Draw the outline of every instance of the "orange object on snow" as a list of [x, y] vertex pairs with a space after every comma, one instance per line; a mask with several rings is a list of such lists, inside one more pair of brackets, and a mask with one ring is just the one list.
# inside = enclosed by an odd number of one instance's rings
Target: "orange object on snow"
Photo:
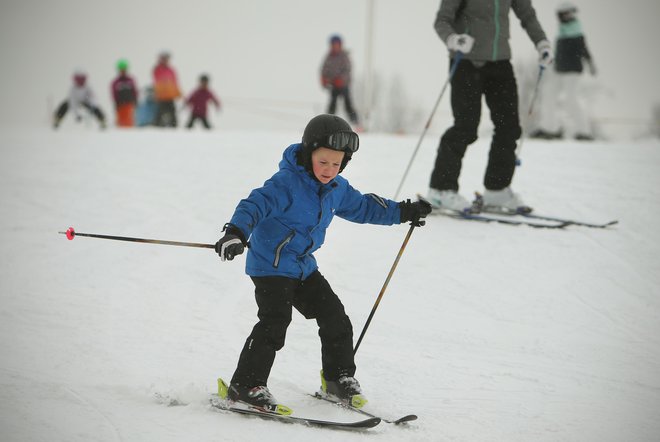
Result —
[[118, 106], [116, 110], [116, 123], [118, 127], [133, 127], [135, 124], [135, 105], [132, 103], [127, 103]]

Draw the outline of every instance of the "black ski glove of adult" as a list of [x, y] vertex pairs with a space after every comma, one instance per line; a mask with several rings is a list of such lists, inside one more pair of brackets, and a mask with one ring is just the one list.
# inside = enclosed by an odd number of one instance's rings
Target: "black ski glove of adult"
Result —
[[229, 260], [233, 260], [234, 257], [243, 253], [246, 244], [243, 233], [236, 227], [230, 224], [226, 224], [223, 229], [226, 234], [215, 243], [215, 249], [222, 261]]
[[431, 212], [432, 208], [429, 202], [423, 200], [412, 202], [409, 200], [402, 201], [398, 203], [400, 211], [400, 222], [405, 223], [409, 221], [416, 227], [420, 227], [425, 225], [425, 221], [423, 219]]

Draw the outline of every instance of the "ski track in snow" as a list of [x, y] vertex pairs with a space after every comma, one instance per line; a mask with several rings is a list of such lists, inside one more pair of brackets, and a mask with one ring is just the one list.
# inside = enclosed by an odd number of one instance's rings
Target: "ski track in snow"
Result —
[[[352, 433], [281, 424], [212, 411], [207, 404], [218, 376], [230, 379], [240, 350], [256, 319], [252, 283], [243, 273], [244, 257], [222, 264], [213, 251], [79, 238], [69, 241], [57, 233], [71, 226], [82, 232], [213, 243], [238, 202], [273, 173], [285, 147], [301, 137], [289, 132], [110, 130], [102, 133], [66, 124], [61, 131], [0, 129], [1, 268], [0, 273], [0, 440], [12, 441], [71, 441], [286, 440], [361, 441], [366, 439], [425, 441], [656, 441], [660, 428], [656, 410], [660, 409], [660, 301], [656, 293], [660, 285], [657, 220], [660, 216], [659, 141], [577, 143], [526, 141], [523, 166], [517, 170], [513, 186], [539, 213], [596, 222], [619, 218], [621, 224], [604, 230], [574, 227], [554, 232], [433, 217], [412, 236], [356, 356], [359, 379], [373, 407], [388, 418], [415, 412], [420, 419], [403, 428], [382, 424], [368, 432]], [[322, 271], [345, 304], [357, 339], [406, 234], [407, 226], [362, 226], [335, 219], [317, 256]], [[358, 420], [360, 416], [306, 396], [319, 388], [320, 350], [315, 322], [294, 313], [285, 348], [279, 353], [268, 385], [279, 399], [305, 417]], [[418, 137], [363, 134], [360, 149], [344, 174], [357, 189], [391, 198]], [[480, 189], [490, 140], [484, 136], [467, 151], [460, 185], [465, 196]], [[428, 135], [413, 166], [400, 198], [425, 192], [438, 138]], [[187, 404], [166, 407], [159, 395]]]
[[116, 441], [122, 441], [123, 439], [117, 427], [107, 415], [103, 413], [100, 409], [71, 388], [64, 389], [71, 394], [75, 398], [83, 404], [87, 406], [93, 410], [112, 428], [114, 436]]

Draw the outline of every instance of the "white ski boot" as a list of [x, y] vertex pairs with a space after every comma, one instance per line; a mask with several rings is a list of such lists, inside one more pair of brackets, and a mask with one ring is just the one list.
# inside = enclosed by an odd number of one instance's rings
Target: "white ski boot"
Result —
[[501, 190], [490, 190], [486, 189], [483, 195], [483, 203], [482, 210], [485, 212], [489, 212], [510, 214], [523, 213], [532, 213], [532, 208], [524, 204], [520, 196], [512, 191], [510, 187], [507, 187]]
[[449, 212], [459, 212], [466, 213], [470, 211], [472, 206], [465, 198], [455, 191], [451, 190], [439, 190], [430, 188], [427, 195], [427, 201], [432, 205], [433, 209]]

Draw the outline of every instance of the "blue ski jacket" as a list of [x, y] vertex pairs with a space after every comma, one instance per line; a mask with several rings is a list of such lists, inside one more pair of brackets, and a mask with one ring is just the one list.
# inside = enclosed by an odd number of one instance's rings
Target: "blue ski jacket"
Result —
[[353, 188], [346, 179], [339, 175], [327, 184], [320, 183], [297, 162], [297, 154], [303, 144], [292, 144], [285, 150], [277, 172], [259, 188], [253, 190], [248, 197], [240, 201], [229, 223], [240, 229], [249, 243], [246, 264], [246, 273], [253, 277], [272, 276], [282, 276], [304, 280], [318, 268], [313, 253], [321, 247], [324, 242], [326, 230], [335, 215], [352, 222], [388, 225], [401, 223], [398, 203], [372, 194], [363, 194]]

